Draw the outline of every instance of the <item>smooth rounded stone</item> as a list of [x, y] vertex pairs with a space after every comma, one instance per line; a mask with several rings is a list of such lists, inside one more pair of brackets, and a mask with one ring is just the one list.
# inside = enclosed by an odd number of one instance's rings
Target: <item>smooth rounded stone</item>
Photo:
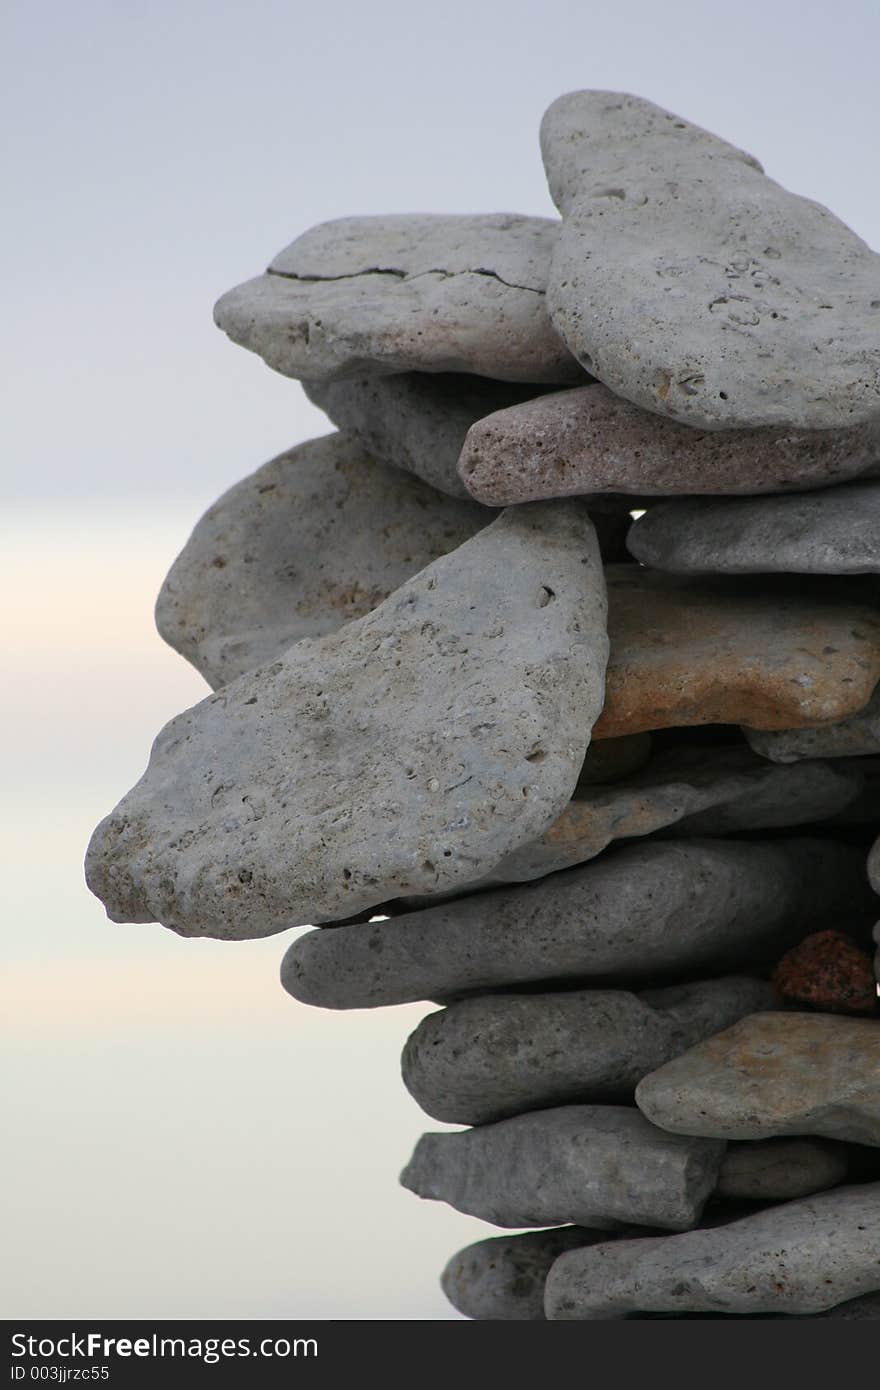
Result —
[[[444, 1294], [457, 1311], [474, 1320], [544, 1320], [544, 1286], [550, 1267], [563, 1251], [614, 1238], [608, 1230], [568, 1226], [489, 1238], [473, 1243], [452, 1256], [442, 1273], [440, 1282]], [[627, 1234], [642, 1235], [642, 1228], [624, 1228]]]
[[192, 663], [215, 689], [258, 665], [274, 659], [300, 638], [321, 636], [373, 610], [408, 579], [488, 525], [497, 515], [477, 505], [439, 495], [423, 482], [373, 459], [354, 438], [339, 433], [308, 441], [275, 458], [226, 492], [203, 516], [165, 580], [156, 605], [156, 623], [163, 638]]
[[240, 938], [263, 936], [300, 924], [341, 917], [407, 893], [445, 892], [486, 872], [518, 844], [536, 837], [571, 798], [595, 717], [601, 708], [607, 647], [604, 586], [595, 533], [582, 511], [563, 503], [508, 511], [452, 553], [424, 568], [371, 613], [322, 638], [303, 638], [274, 662], [248, 673], [169, 723], [157, 738], [146, 774], [95, 832], [87, 857], [87, 881], [115, 921], [160, 921], [182, 934]]
[[618, 781], [637, 771], [648, 762], [652, 751], [651, 733], [644, 732], [639, 734], [609, 739], [593, 740], [588, 749], [578, 779], [578, 788], [599, 784], [604, 785]]
[[495, 381], [464, 374], [435, 374], [410, 372], [384, 376], [370, 376], [330, 382], [302, 382], [306, 396], [325, 412], [337, 427], [355, 436], [372, 456], [389, 465], [414, 474], [438, 490], [455, 497], [470, 496], [458, 473], [457, 464], [467, 432], [474, 422], [491, 413], [530, 398], [547, 387]]
[[743, 732], [751, 746], [759, 755], [777, 762], [793, 762], [801, 759], [859, 757], [880, 754], [880, 686], [877, 686], [869, 702], [852, 715], [824, 726], [767, 731], [746, 727]]
[[545, 1310], [549, 1320], [619, 1319], [638, 1312], [739, 1314], [816, 1314], [878, 1290], [880, 1238], [880, 1183], [838, 1189], [765, 1209], [725, 1225], [675, 1235], [600, 1243], [563, 1252], [552, 1266], [546, 1281]]
[[820, 430], [876, 425], [880, 417], [880, 257], [824, 206], [789, 192], [767, 177], [752, 157], [648, 101], [624, 94], [583, 90], [560, 98], [546, 113], [541, 129], [541, 150], [565, 220], [551, 263], [546, 302], [553, 322], [577, 360], [615, 392], [638, 405], [700, 429], [770, 428]]
[[467, 433], [458, 462], [458, 473], [468, 492], [483, 504], [498, 506], [562, 496], [608, 493], [630, 494], [647, 499], [672, 494], [724, 494], [782, 492], [831, 484], [880, 472], [880, 428], [874, 425], [824, 431], [769, 428], [702, 430], [651, 414], [597, 383], [550, 394], [501, 408], [476, 421]]
[[695, 1043], [757, 1009], [774, 1007], [773, 988], [763, 980], [732, 977], [660, 990], [642, 997], [628, 991], [568, 991], [540, 994], [497, 994], [464, 999], [424, 1018], [406, 1042], [402, 1057], [402, 1080], [418, 1104], [432, 1118], [454, 1124], [479, 1125], [530, 1110], [569, 1103], [630, 1100], [639, 1079]]
[[314, 226], [276, 256], [264, 274], [229, 291], [215, 305], [215, 322], [233, 341], [259, 354], [270, 367], [288, 376], [316, 382], [413, 371], [474, 374], [514, 382], [573, 383], [585, 378], [550, 322], [545, 303], [550, 257], [559, 232], [559, 222], [549, 219], [500, 213], [460, 216], [417, 214], [343, 218]]
[[779, 572], [826, 574], [880, 573], [880, 483], [855, 483], [811, 494], [735, 499], [682, 498], [658, 503], [632, 524], [627, 541], [629, 552], [642, 564], [679, 574], [698, 573], [744, 574]]
[[477, 1128], [449, 1133], [428, 1133], [421, 1137], [399, 1181], [421, 1198], [444, 1201], [458, 1210], [504, 1227], [530, 1227], [572, 1223], [589, 1227], [635, 1223], [680, 1231], [697, 1224], [705, 1201], [715, 1185], [725, 1145], [719, 1141], [672, 1136], [650, 1125], [635, 1109], [621, 1106], [573, 1105], [521, 1115]]
[[849, 916], [869, 918], [873, 898], [865, 878], [863, 851], [812, 837], [762, 842], [714, 840], [636, 842], [587, 865], [532, 884], [471, 895], [379, 922], [304, 933], [291, 945], [283, 959], [281, 977], [285, 989], [302, 1002], [335, 1009], [376, 1007], [534, 982], [572, 979], [607, 984], [646, 982], [675, 973], [737, 969], [754, 960], [774, 960], [812, 928]]
[[672, 726], [711, 723], [737, 723], [757, 729], [785, 729], [839, 721], [865, 708], [880, 677], [880, 611], [863, 600], [863, 587], [828, 590], [827, 583], [779, 578], [774, 581], [682, 578], [633, 566], [607, 566], [609, 653], [604, 710], [594, 729], [594, 737], [601, 738]]
[[848, 1169], [847, 1154], [844, 1146], [825, 1141], [786, 1138], [729, 1144], [723, 1161], [715, 1194], [723, 1198], [763, 1201], [789, 1201], [838, 1185], [845, 1179]]
[[700, 1043], [644, 1078], [636, 1088], [636, 1104], [653, 1123], [674, 1133], [729, 1139], [752, 1140], [791, 1135], [811, 1135], [880, 1146], [880, 1025], [873, 1020], [818, 1013], [768, 1012], [745, 1017], [728, 1029]]
[[872, 1014], [876, 1012], [878, 1000], [871, 957], [850, 935], [838, 930], [830, 929], [809, 935], [783, 956], [774, 969], [772, 980], [778, 999], [794, 1007], [810, 1007], [829, 1013], [856, 1014]]
[[[863, 784], [855, 771], [816, 761], [784, 767], [763, 760], [744, 745], [709, 749], [696, 745], [675, 747], [655, 756], [649, 764], [628, 778], [607, 786], [578, 784], [572, 801], [537, 840], [509, 854], [478, 886], [527, 881], [574, 866], [598, 855], [614, 840], [638, 837], [664, 830], [677, 834], [716, 835], [738, 831], [793, 826], [834, 815], [856, 799]], [[601, 740], [590, 747], [603, 747]]]

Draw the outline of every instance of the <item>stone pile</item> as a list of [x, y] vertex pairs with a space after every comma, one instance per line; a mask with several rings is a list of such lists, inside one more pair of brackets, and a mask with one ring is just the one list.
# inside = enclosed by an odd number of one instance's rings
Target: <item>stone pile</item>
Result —
[[292, 448], [228, 491], [199, 522], [158, 597], [158, 628], [215, 690], [160, 731], [144, 776], [93, 834], [87, 878], [114, 921], [158, 921], [182, 935], [248, 939], [308, 925], [283, 957], [282, 984], [299, 1001], [336, 1010], [435, 1001], [403, 1049], [403, 1082], [429, 1117], [461, 1128], [424, 1134], [401, 1176], [407, 1189], [509, 1230], [454, 1255], [442, 1280], [453, 1305], [471, 1318], [880, 1317], [880, 1022], [870, 945], [880, 874], [880, 632], [880, 258], [826, 209], [777, 186], [752, 156], [640, 98], [579, 91], [555, 101], [543, 120], [540, 143], [559, 220], [514, 215], [353, 217], [312, 228], [216, 305], [220, 328], [306, 389], [338, 431]]

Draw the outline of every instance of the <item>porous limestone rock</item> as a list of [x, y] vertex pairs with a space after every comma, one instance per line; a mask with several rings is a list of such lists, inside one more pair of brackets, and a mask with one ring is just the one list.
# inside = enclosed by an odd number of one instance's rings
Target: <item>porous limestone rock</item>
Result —
[[606, 569], [611, 647], [606, 680], [606, 701], [593, 736], [600, 738], [672, 726], [708, 723], [738, 723], [757, 729], [782, 729], [836, 722], [858, 712], [867, 704], [880, 677], [880, 610], [871, 606], [859, 580], [855, 589], [828, 591], [827, 583], [778, 577], [773, 581], [682, 578], [634, 566], [614, 565]]
[[563, 1252], [552, 1266], [546, 1282], [545, 1311], [550, 1320], [618, 1319], [638, 1312], [695, 1313], [749, 1316], [764, 1314], [812, 1315], [878, 1291], [880, 1238], [880, 1183], [838, 1189], [762, 1210], [731, 1223], [677, 1235], [600, 1243]]
[[551, 318], [578, 362], [615, 392], [638, 405], [696, 427], [723, 429], [766, 427], [825, 430], [878, 423], [880, 407], [880, 257], [825, 207], [789, 192], [765, 176], [754, 158], [646, 100], [619, 93], [580, 91], [553, 102], [542, 121], [541, 144], [553, 196], [565, 219], [552, 259], [547, 298]]
[[321, 636], [373, 610], [408, 579], [490, 523], [495, 514], [472, 503], [441, 496], [423, 482], [375, 460], [351, 436], [332, 434], [300, 445], [275, 458], [226, 492], [204, 515], [165, 580], [156, 605], [156, 625], [167, 642], [189, 660], [215, 689], [262, 663], [273, 660], [300, 638]]
[[507, 511], [489, 527], [406, 582], [373, 612], [328, 636], [296, 642], [279, 660], [248, 673], [169, 723], [157, 738], [146, 774], [94, 834], [87, 858], [87, 880], [114, 920], [161, 922], [182, 934], [242, 938], [267, 935], [297, 924], [344, 917], [399, 895], [447, 891], [488, 871], [518, 844], [533, 838], [563, 809], [574, 789], [593, 722], [602, 705], [606, 648], [604, 587], [594, 530], [581, 511], [563, 503]]
[[678, 574], [701, 573], [745, 574], [779, 572], [826, 574], [880, 573], [880, 483], [856, 483], [809, 494], [728, 499], [690, 497], [659, 502], [634, 522], [626, 541], [631, 554], [642, 564]]
[[681, 1231], [695, 1225], [716, 1181], [725, 1146], [718, 1141], [675, 1137], [651, 1126], [636, 1110], [625, 1107], [573, 1105], [521, 1115], [465, 1131], [423, 1134], [401, 1176], [401, 1183], [420, 1197], [444, 1201], [458, 1210], [503, 1227], [526, 1227], [572, 1223], [585, 1226], [640, 1224]]
[[687, 1048], [755, 1010], [774, 1007], [772, 987], [764, 980], [730, 977], [647, 992], [641, 997], [629, 991], [561, 991], [539, 994], [495, 994], [464, 999], [424, 1018], [408, 1039], [402, 1054], [402, 1077], [411, 1095], [430, 1117], [453, 1124], [479, 1125], [525, 1111], [569, 1103], [630, 1100], [638, 1080]]
[[880, 1026], [873, 1020], [818, 1013], [756, 1013], [668, 1062], [640, 1082], [635, 1092], [638, 1106], [653, 1123], [671, 1132], [717, 1138], [750, 1140], [790, 1135], [814, 1135], [880, 1146]]
[[572, 495], [616, 493], [644, 499], [671, 494], [751, 494], [817, 487], [880, 473], [880, 426], [872, 424], [823, 431], [773, 428], [702, 430], [651, 414], [597, 383], [557, 392], [502, 407], [471, 424], [457, 464], [461, 481], [478, 501], [494, 506]]
[[544, 302], [550, 258], [560, 227], [555, 220], [500, 213], [463, 216], [421, 214], [342, 218], [313, 227], [277, 255], [264, 274], [225, 293], [215, 307], [215, 320], [233, 341], [259, 354], [269, 366], [288, 376], [315, 382], [410, 371], [465, 373], [524, 383], [572, 383], [585, 377], [551, 324]]
[[783, 1138], [729, 1144], [722, 1164], [716, 1189], [716, 1196], [735, 1200], [788, 1201], [838, 1185], [846, 1177], [848, 1169], [846, 1146], [827, 1141], [795, 1138]]
[[800, 758], [858, 758], [880, 752], [880, 686], [876, 686], [869, 702], [854, 714], [818, 728], [769, 730], [745, 728], [743, 732], [756, 753], [777, 763], [794, 763]]
[[330, 1008], [367, 1008], [542, 981], [571, 979], [627, 986], [685, 972], [739, 970], [754, 960], [773, 961], [812, 928], [850, 917], [869, 919], [874, 899], [865, 876], [862, 850], [815, 837], [757, 842], [698, 840], [633, 843], [589, 864], [532, 884], [467, 896], [382, 921], [305, 933], [287, 950], [282, 966], [282, 984], [302, 1002]]

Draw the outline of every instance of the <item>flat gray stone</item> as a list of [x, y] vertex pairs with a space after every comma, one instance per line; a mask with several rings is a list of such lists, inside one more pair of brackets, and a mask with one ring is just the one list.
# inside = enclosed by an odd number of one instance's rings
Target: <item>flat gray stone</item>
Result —
[[401, 1184], [422, 1198], [444, 1201], [460, 1211], [504, 1227], [529, 1227], [572, 1223], [585, 1226], [640, 1224], [679, 1231], [694, 1226], [716, 1181], [725, 1145], [713, 1140], [683, 1139], [654, 1128], [635, 1110], [627, 1107], [573, 1105], [527, 1114], [465, 1131], [423, 1134], [401, 1176]]
[[258, 665], [275, 658], [301, 638], [322, 636], [373, 610], [408, 579], [491, 523], [496, 514], [474, 504], [442, 496], [421, 481], [375, 460], [351, 436], [332, 434], [300, 445], [275, 458], [226, 492], [203, 516], [165, 580], [156, 605], [156, 623], [163, 638], [192, 663], [215, 689]]
[[765, 1201], [789, 1201], [838, 1185], [848, 1174], [847, 1148], [830, 1142], [796, 1138], [783, 1138], [730, 1144], [724, 1157], [716, 1190], [718, 1196], [730, 1199]]
[[570, 799], [602, 700], [606, 656], [605, 593], [595, 533], [581, 510], [559, 504], [511, 511], [409, 580], [373, 612], [324, 637], [302, 639], [275, 661], [248, 673], [169, 723], [158, 737], [145, 776], [94, 833], [87, 857], [87, 880], [114, 920], [161, 922], [182, 934], [240, 938], [263, 936], [303, 923], [345, 917], [405, 893], [445, 892], [488, 871], [513, 848], [539, 834]]
[[727, 429], [765, 427], [826, 430], [876, 424], [880, 418], [880, 257], [825, 207], [787, 191], [765, 176], [752, 157], [647, 101], [623, 94], [587, 91], [564, 95], [547, 110], [540, 139], [551, 185], [565, 220], [552, 260], [547, 300], [552, 320], [577, 360], [616, 393], [644, 408], [700, 428]]
[[463, 216], [421, 214], [341, 218], [312, 228], [276, 256], [266, 273], [227, 292], [215, 306], [215, 322], [235, 342], [259, 354], [269, 366], [284, 374], [314, 382], [410, 371], [465, 373], [518, 382], [573, 383], [584, 376], [550, 323], [544, 300], [550, 259], [560, 225], [549, 219], [501, 213]]
[[467, 433], [458, 463], [459, 476], [470, 494], [487, 505], [498, 506], [562, 496], [613, 493], [646, 499], [673, 494], [751, 494], [817, 488], [880, 472], [880, 431], [875, 424], [821, 431], [770, 427], [751, 429], [703, 430], [645, 411], [598, 383], [557, 392], [504, 407], [475, 422]]
[[774, 572], [841, 574], [880, 572], [880, 483], [856, 483], [811, 494], [737, 499], [682, 498], [658, 503], [633, 523], [627, 542], [629, 551], [640, 563], [675, 573], [710, 573], [743, 574]]
[[638, 1083], [636, 1104], [653, 1123], [672, 1132], [719, 1138], [751, 1140], [790, 1135], [814, 1135], [874, 1146], [880, 1145], [880, 1027], [876, 1021], [822, 1013], [755, 1013], [670, 1061]]
[[303, 1002], [330, 1008], [369, 1008], [533, 982], [569, 979], [628, 986], [683, 972], [719, 972], [742, 968], [753, 960], [773, 961], [810, 931], [851, 917], [869, 920], [874, 899], [866, 881], [863, 850], [814, 837], [760, 843], [717, 840], [636, 842], [587, 865], [532, 884], [468, 896], [383, 921], [307, 933], [294, 942], [284, 957], [281, 980], [286, 990]]
[[686, 1313], [751, 1316], [762, 1314], [806, 1315], [820, 1313], [877, 1291], [880, 1242], [880, 1184], [843, 1188], [766, 1209], [729, 1224], [673, 1236], [606, 1242], [563, 1252], [551, 1268], [546, 1283], [545, 1310], [550, 1320], [584, 1320], [622, 1318], [637, 1312]]
[[612, 1102], [630, 1100], [638, 1080], [687, 1048], [755, 1010], [776, 1007], [772, 985], [757, 979], [730, 977], [636, 995], [628, 991], [567, 991], [539, 994], [496, 994], [464, 999], [424, 1018], [406, 1042], [402, 1058], [402, 1080], [413, 1097], [431, 1118], [454, 1124], [479, 1125], [530, 1110], [576, 1102]]
[[801, 759], [858, 757], [880, 753], [880, 686], [878, 686], [869, 702], [862, 709], [842, 720], [820, 726], [773, 731], [744, 728], [743, 732], [754, 750], [763, 757], [782, 763], [793, 762]]
[[464, 374], [435, 374], [411, 372], [384, 376], [375, 375], [330, 382], [302, 382], [306, 396], [325, 412], [337, 428], [355, 436], [372, 457], [415, 475], [437, 489], [453, 497], [470, 497], [456, 467], [468, 429], [484, 416], [542, 392], [546, 387], [496, 381]]
[[[609, 1231], [569, 1226], [489, 1238], [474, 1243], [456, 1253], [448, 1262], [441, 1276], [441, 1287], [448, 1300], [463, 1315], [474, 1320], [544, 1320], [544, 1287], [549, 1269], [560, 1254], [567, 1250], [613, 1238]], [[642, 1228], [625, 1228], [633, 1234], [643, 1234]]]

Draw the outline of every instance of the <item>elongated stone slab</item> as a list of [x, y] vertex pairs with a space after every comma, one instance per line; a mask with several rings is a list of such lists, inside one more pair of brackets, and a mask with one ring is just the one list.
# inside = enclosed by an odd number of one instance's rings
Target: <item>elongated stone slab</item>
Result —
[[401, 1177], [401, 1184], [421, 1197], [446, 1202], [460, 1211], [504, 1227], [527, 1227], [571, 1223], [587, 1226], [635, 1223], [679, 1231], [694, 1226], [716, 1181], [725, 1145], [714, 1140], [682, 1139], [652, 1127], [634, 1108], [574, 1105], [522, 1115], [475, 1129], [423, 1135]]
[[859, 598], [861, 587], [845, 595], [824, 585], [778, 578], [772, 586], [766, 581], [688, 579], [620, 564], [606, 568], [611, 649], [607, 673], [605, 708], [595, 727], [596, 739], [671, 726], [708, 723], [739, 723], [757, 729], [784, 729], [839, 721], [865, 708], [880, 677], [880, 612]]
[[733, 1200], [790, 1201], [838, 1185], [846, 1177], [848, 1169], [846, 1146], [818, 1140], [782, 1138], [729, 1144], [720, 1172], [715, 1195]]
[[596, 382], [502, 407], [472, 424], [462, 446], [457, 472], [470, 494], [487, 505], [496, 506], [570, 495], [618, 493], [644, 498], [674, 494], [748, 494], [816, 488], [880, 472], [880, 428], [873, 423], [833, 430], [798, 430], [778, 428], [703, 430], [646, 412]]
[[774, 960], [812, 928], [850, 917], [869, 919], [874, 899], [866, 880], [862, 850], [811, 837], [760, 843], [700, 840], [635, 843], [587, 865], [530, 885], [471, 895], [384, 921], [305, 933], [289, 948], [282, 964], [282, 984], [293, 996], [307, 1003], [330, 1008], [366, 1008], [541, 981], [574, 979], [604, 984], [643, 981], [683, 972], [738, 969], [753, 960]]
[[306, 442], [270, 461], [224, 494], [204, 515], [166, 578], [157, 602], [156, 619], [160, 634], [201, 672], [215, 689], [265, 661], [272, 660], [301, 638], [321, 636], [371, 611], [412, 576], [466, 540], [495, 518], [487, 509], [439, 495], [420, 480], [373, 460], [353, 438], [335, 434]]
[[[441, 1287], [448, 1300], [462, 1315], [475, 1320], [544, 1320], [544, 1287], [549, 1269], [560, 1254], [569, 1249], [609, 1240], [613, 1236], [609, 1231], [569, 1226], [489, 1238], [474, 1243], [452, 1255], [441, 1276]], [[644, 1234], [640, 1227], [625, 1228], [632, 1235]]]
[[522, 401], [545, 388], [458, 374], [436, 374], [410, 372], [384, 376], [376, 375], [330, 382], [303, 382], [307, 397], [327, 414], [336, 427], [356, 437], [367, 452], [384, 463], [416, 475], [435, 488], [453, 497], [470, 496], [456, 468], [464, 441], [472, 424], [486, 415]]
[[560, 226], [554, 220], [503, 213], [467, 216], [419, 214], [344, 218], [317, 225], [276, 255], [266, 273], [227, 292], [215, 306], [215, 322], [235, 342], [259, 354], [269, 366], [286, 375], [314, 382], [410, 371], [465, 373], [518, 382], [567, 383], [583, 380], [583, 374], [550, 323], [544, 302], [550, 257]]
[[730, 429], [764, 427], [823, 430], [877, 423], [880, 413], [880, 257], [825, 207], [790, 193], [765, 176], [753, 157], [647, 101], [623, 94], [582, 90], [553, 102], [542, 122], [541, 143], [551, 187], [564, 215], [563, 229], [553, 255], [547, 301], [552, 320], [575, 357], [614, 392], [644, 408], [700, 428]]
[[672, 1132], [731, 1139], [759, 1139], [789, 1135], [815, 1135], [880, 1146], [880, 1024], [873, 1020], [849, 1018], [824, 1013], [756, 1013], [691, 1049], [643, 1079], [636, 1089], [636, 1102], [650, 1121]]
[[301, 640], [276, 661], [247, 674], [169, 723], [157, 738], [146, 774], [94, 834], [87, 858], [87, 880], [114, 920], [162, 922], [183, 935], [261, 937], [304, 922], [344, 917], [404, 893], [444, 892], [489, 870], [519, 843], [535, 837], [563, 809], [574, 789], [593, 721], [601, 708], [606, 654], [605, 595], [595, 533], [580, 510], [561, 504], [509, 511], [462, 546], [418, 573], [370, 614], [323, 638]]
[[641, 997], [628, 991], [565, 991], [541, 994], [500, 994], [464, 999], [424, 1018], [406, 1042], [401, 1060], [404, 1084], [423, 1110], [433, 1118], [453, 1124], [478, 1125], [530, 1110], [574, 1102], [612, 1102], [630, 1099], [639, 1079], [693, 1044], [757, 1009], [774, 1007], [773, 987], [761, 980], [731, 977], [651, 992]]
[[552, 1266], [546, 1282], [545, 1309], [550, 1320], [616, 1319], [636, 1312], [814, 1315], [877, 1290], [880, 1237], [880, 1184], [843, 1188], [766, 1209], [729, 1224], [674, 1236], [607, 1242], [563, 1252]]
[[634, 522], [626, 542], [631, 554], [643, 564], [678, 574], [701, 573], [745, 574], [777, 572], [824, 574], [849, 574], [880, 571], [880, 483], [856, 483], [811, 494], [723, 500], [688, 497], [659, 503]]
[[762, 756], [777, 762], [793, 762], [801, 759], [829, 757], [858, 757], [880, 753], [880, 686], [878, 686], [868, 703], [848, 717], [824, 726], [769, 731], [745, 728], [744, 732], [753, 749]]

